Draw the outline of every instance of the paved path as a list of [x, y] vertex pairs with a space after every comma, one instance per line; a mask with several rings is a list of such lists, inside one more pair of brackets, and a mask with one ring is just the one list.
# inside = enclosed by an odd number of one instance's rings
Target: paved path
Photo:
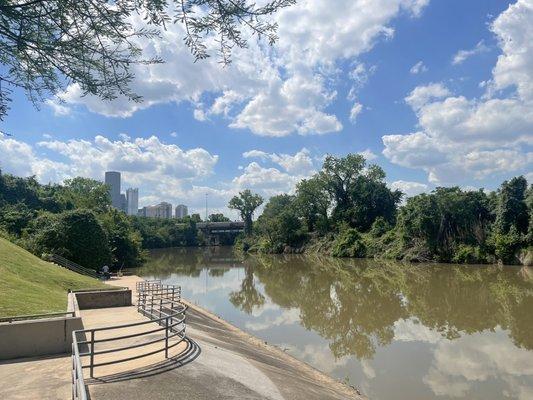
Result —
[[0, 399], [5, 400], [25, 400], [34, 399], [47, 400], [70, 399], [71, 395], [71, 358], [69, 354], [64, 356], [56, 357], [22, 358], [24, 359], [9, 360], [0, 362]]
[[[169, 359], [165, 359], [162, 353], [132, 362], [97, 368], [94, 379], [88, 379], [88, 369], [86, 375], [91, 400], [136, 399], [152, 399], [156, 400], [175, 399], [191, 400], [224, 399], [269, 400], [321, 400], [364, 399], [356, 391], [323, 374], [272, 346], [267, 345], [206, 311], [190, 304], [187, 314], [187, 336], [191, 339], [175, 347]], [[26, 359], [0, 363], [0, 400], [36, 399], [70, 399], [70, 356], [53, 358]], [[85, 310], [81, 312], [85, 328], [113, 325], [148, 320], [137, 312], [135, 307], [122, 307], [109, 309]], [[134, 290], [138, 277], [124, 277], [108, 283], [119, 286], [127, 286]], [[124, 357], [142, 350], [148, 352], [148, 346], [122, 352]], [[129, 343], [150, 340], [157, 336], [134, 338]], [[137, 328], [130, 328], [119, 333], [124, 334], [135, 332]], [[103, 355], [95, 361], [105, 361]], [[148, 324], [143, 326], [142, 330], [148, 330]]]

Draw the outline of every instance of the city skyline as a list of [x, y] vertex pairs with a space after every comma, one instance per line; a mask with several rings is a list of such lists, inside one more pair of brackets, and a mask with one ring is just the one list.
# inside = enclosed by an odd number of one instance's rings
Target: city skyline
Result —
[[162, 201], [156, 204], [150, 204], [139, 207], [139, 188], [127, 188], [125, 194], [122, 191], [122, 177], [120, 171], [106, 171], [104, 175], [104, 182], [109, 188], [109, 192], [112, 206], [124, 212], [128, 215], [138, 215], [147, 217], [164, 218], [185, 218], [188, 214], [188, 206], [183, 204], [177, 205], [173, 214], [172, 203]]

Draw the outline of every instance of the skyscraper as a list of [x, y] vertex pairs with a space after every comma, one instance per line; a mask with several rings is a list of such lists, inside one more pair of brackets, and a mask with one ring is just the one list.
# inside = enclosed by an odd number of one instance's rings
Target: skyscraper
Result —
[[136, 188], [130, 188], [126, 190], [127, 204], [127, 214], [130, 215], [137, 215], [138, 211], [138, 189]]
[[172, 205], [169, 203], [165, 202], [161, 202], [158, 206], [157, 204], [158, 209], [158, 213], [157, 217], [160, 218], [164, 218], [168, 219], [172, 218]]
[[188, 209], [186, 205], [181, 204], [175, 207], [175, 218], [181, 219], [187, 216], [188, 214]]
[[106, 171], [105, 174], [105, 183], [109, 188], [109, 193], [111, 198], [111, 202], [112, 206], [118, 209], [122, 209], [121, 188], [121, 177], [120, 172], [112, 171]]
[[153, 218], [161, 218], [168, 219], [172, 218], [172, 205], [166, 202], [162, 202], [157, 205], [145, 206], [139, 211], [139, 215], [141, 216]]
[[120, 196], [121, 197], [120, 210], [126, 213], [127, 211], [127, 199], [125, 194], [123, 193], [121, 193]]

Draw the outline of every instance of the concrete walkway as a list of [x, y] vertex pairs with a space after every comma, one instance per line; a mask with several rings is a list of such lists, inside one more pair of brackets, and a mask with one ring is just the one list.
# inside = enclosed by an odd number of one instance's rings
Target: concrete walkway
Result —
[[[190, 304], [187, 313], [187, 339], [173, 349], [168, 360], [160, 353], [134, 361], [96, 368], [94, 378], [90, 380], [88, 370], [84, 370], [91, 400], [136, 399], [152, 399], [156, 400], [175, 399], [191, 400], [200, 399], [301, 400], [321, 400], [364, 399], [356, 391], [288, 355], [277, 348], [266, 344], [200, 308]], [[26, 359], [0, 363], [0, 400], [33, 399], [70, 399], [70, 356], [54, 358]], [[134, 306], [81, 311], [85, 328], [124, 324], [146, 320]], [[122, 352], [96, 356], [95, 362], [103, 362], [107, 359], [125, 358], [132, 355], [149, 352], [163, 346], [159, 343]], [[129, 334], [159, 327], [153, 323], [118, 331], [97, 333], [98, 338]], [[155, 339], [159, 333], [153, 335], [100, 344], [101, 348], [122, 346]], [[135, 291], [135, 284], [140, 278], [132, 276], [108, 281], [110, 285], [126, 286]]]
[[37, 399], [44, 400], [71, 399], [71, 355], [63, 355], [65, 356], [53, 357], [25, 358], [21, 359], [9, 360], [0, 362], [0, 399], [5, 400], [20, 400]]

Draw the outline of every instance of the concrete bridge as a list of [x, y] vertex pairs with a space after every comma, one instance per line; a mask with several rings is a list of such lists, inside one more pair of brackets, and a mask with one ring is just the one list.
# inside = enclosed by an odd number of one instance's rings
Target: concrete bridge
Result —
[[239, 234], [244, 231], [244, 222], [228, 221], [230, 222], [200, 222], [196, 224], [197, 229], [205, 235], [206, 239], [210, 245], [214, 245], [227, 244], [228, 241], [234, 241], [235, 237]]
[[239, 233], [244, 231], [244, 222], [232, 221], [228, 222], [200, 222], [196, 224], [196, 227], [206, 233], [216, 234], [217, 233]]

